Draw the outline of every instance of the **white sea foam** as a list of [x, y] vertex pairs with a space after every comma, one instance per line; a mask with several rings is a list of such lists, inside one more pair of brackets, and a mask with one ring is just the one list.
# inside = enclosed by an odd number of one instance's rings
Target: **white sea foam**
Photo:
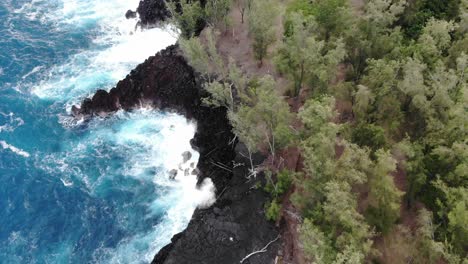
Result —
[[[210, 179], [205, 180], [200, 188], [196, 188], [197, 176], [190, 174], [186, 176], [183, 172], [186, 168], [191, 169], [192, 162], [195, 168], [198, 162], [199, 154], [191, 148], [190, 141], [195, 132], [196, 125], [188, 122], [184, 117], [174, 114], [163, 116], [154, 116], [155, 110], [143, 109], [131, 114], [121, 111], [116, 114], [122, 118], [127, 115], [128, 121], [119, 128], [113, 138], [120, 146], [136, 144], [147, 148], [140, 148], [142, 155], [133, 152], [129, 164], [124, 173], [130, 177], [142, 177], [146, 169], [153, 167], [163, 168], [152, 179], [154, 184], [168, 189], [167, 193], [159, 197], [150, 205], [155, 215], [162, 211], [166, 211], [162, 221], [148, 233], [137, 235], [121, 242], [116, 249], [103, 249], [99, 253], [109, 257], [102, 262], [109, 263], [138, 263], [137, 259], [141, 260], [142, 251], [137, 250], [145, 243], [149, 248], [144, 253], [143, 260], [150, 262], [157, 250], [170, 242], [170, 238], [175, 234], [185, 229], [196, 207], [205, 207], [211, 205], [215, 200], [215, 188]], [[179, 173], [175, 179], [171, 180], [167, 172], [172, 169], [178, 169]], [[190, 151], [192, 156], [186, 163], [182, 163], [183, 159], [182, 154], [186, 151]], [[157, 132], [150, 129], [157, 126]]]
[[[131, 263], [150, 262], [156, 252], [169, 242], [173, 235], [185, 229], [196, 208], [210, 206], [215, 200], [215, 188], [211, 180], [207, 179], [197, 188], [197, 176], [191, 173], [198, 163], [199, 153], [192, 149], [190, 142], [196, 130], [196, 124], [189, 121], [182, 116], [175, 114], [163, 114], [153, 109], [143, 108], [132, 112], [119, 111], [105, 118], [95, 118], [87, 126], [88, 134], [76, 141], [63, 146], [64, 152], [49, 155], [38, 160], [36, 164], [51, 173], [60, 171], [60, 175], [72, 175], [72, 177], [60, 177], [61, 182], [66, 186], [79, 186], [78, 182], [87, 188], [90, 195], [99, 197], [103, 187], [109, 181], [120, 175], [138, 180], [144, 184], [155, 184], [157, 192], [154, 196], [154, 200], [148, 204], [148, 214], [141, 217], [147, 218], [163, 214], [162, 218], [158, 223], [145, 233], [137, 233], [120, 241], [116, 248], [100, 248], [95, 253], [95, 263]], [[121, 169], [110, 169], [102, 162], [96, 162], [95, 169], [99, 169], [99, 175], [89, 174], [86, 167], [78, 167], [92, 155], [93, 159], [104, 161], [111, 161], [110, 152], [123, 158], [121, 162]], [[170, 179], [168, 172], [173, 169], [179, 170], [176, 179]], [[182, 153], [188, 151], [192, 154], [190, 159], [184, 163]], [[118, 219], [123, 229], [128, 222], [123, 213], [123, 219]], [[189, 169], [189, 175], [185, 176], [185, 169]], [[126, 185], [119, 187], [125, 189]]]
[[12, 132], [17, 128], [23, 125], [24, 125], [24, 120], [19, 117], [16, 117], [14, 113], [11, 112], [7, 114], [2, 112], [0, 112], [0, 115], [4, 117], [6, 122], [5, 124], [0, 125], [0, 132]]
[[9, 144], [6, 142], [2, 140], [0, 142], [0, 146], [5, 150], [9, 150], [18, 155], [22, 156], [26, 158], [30, 157], [30, 154], [27, 152], [14, 146]]
[[73, 185], [73, 182], [69, 181], [65, 180], [67, 179], [60, 178], [61, 181], [65, 187], [69, 187]]
[[37, 73], [38, 72], [45, 67], [43, 66], [37, 66], [35, 67], [28, 73], [23, 76], [22, 75], [22, 79], [25, 79], [33, 74]]
[[123, 0], [103, 1], [63, 0], [63, 5], [59, 11], [60, 15], [55, 15], [49, 19], [53, 20], [57, 17], [61, 18], [59, 23], [60, 27], [90, 27], [97, 31], [96, 36], [92, 41], [90, 48], [71, 56], [69, 60], [62, 64], [48, 69], [42, 81], [32, 88], [32, 93], [43, 99], [67, 102], [67, 111], [74, 104], [78, 103], [83, 97], [91, 95], [96, 89], [110, 89], [118, 80], [122, 79], [137, 65], [160, 50], [176, 42], [177, 35], [168, 28], [156, 28], [143, 31], [135, 28], [138, 19], [127, 19], [123, 16], [126, 10], [135, 8], [138, 4], [138, 0], [127, 1]]

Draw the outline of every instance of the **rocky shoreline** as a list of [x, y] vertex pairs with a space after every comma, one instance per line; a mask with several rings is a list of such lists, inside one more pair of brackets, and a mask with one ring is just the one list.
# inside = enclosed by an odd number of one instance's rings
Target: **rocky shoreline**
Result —
[[[263, 190], [255, 188], [256, 181], [249, 181], [246, 177], [249, 163], [245, 156], [242, 144], [230, 143], [234, 137], [224, 108], [208, 108], [202, 104], [202, 98], [208, 96], [202, 87], [202, 82], [192, 68], [187, 64], [178, 47], [174, 45], [163, 50], [136, 67], [125, 79], [118, 82], [117, 86], [109, 91], [98, 90], [92, 98], [84, 100], [80, 107], [73, 107], [73, 115], [80, 116], [103, 115], [122, 109], [130, 111], [143, 105], [150, 105], [161, 110], [177, 112], [197, 122], [197, 131], [191, 143], [194, 149], [200, 153], [198, 183], [207, 177], [211, 178], [216, 188], [217, 202], [207, 209], [196, 209], [186, 230], [174, 236], [171, 243], [163, 248], [155, 257], [152, 263], [163, 264], [206, 263], [206, 264], [237, 263], [250, 253], [261, 249], [269, 242], [278, 237], [278, 231], [274, 224], [266, 220], [264, 213], [264, 204], [269, 199]], [[242, 263], [262, 264], [274, 263], [280, 240], [270, 245], [267, 252], [254, 255]], [[261, 156], [255, 156], [254, 161], [258, 164], [264, 160]]]

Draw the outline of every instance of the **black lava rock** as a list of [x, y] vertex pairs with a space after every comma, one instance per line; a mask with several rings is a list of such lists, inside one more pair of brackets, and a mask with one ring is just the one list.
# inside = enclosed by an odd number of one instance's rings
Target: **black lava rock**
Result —
[[[117, 86], [108, 92], [100, 90], [91, 98], [83, 101], [80, 108], [73, 106], [73, 114], [81, 116], [91, 116], [116, 111], [121, 108], [129, 111], [143, 104], [150, 104], [157, 108], [169, 111], [174, 111], [196, 121], [197, 129], [191, 144], [200, 154], [197, 170], [199, 183], [209, 176], [216, 187], [217, 202], [209, 208], [196, 210], [186, 230], [174, 236], [171, 243], [162, 249], [155, 257], [152, 263], [159, 264], [192, 264], [199, 263], [214, 264], [237, 263], [250, 252], [260, 249], [277, 236], [278, 232], [274, 224], [267, 221], [264, 214], [264, 206], [268, 198], [262, 189], [253, 188], [257, 180], [247, 178], [249, 162], [245, 157], [247, 152], [242, 144], [230, 144], [234, 136], [224, 108], [210, 108], [202, 104], [202, 98], [208, 96], [196, 74], [185, 60], [177, 46], [170, 46], [136, 67], [125, 79], [118, 82]], [[268, 252], [254, 255], [243, 263], [258, 264], [273, 264], [280, 241], [277, 241], [270, 246]], [[254, 156], [255, 165], [264, 161], [262, 157]], [[233, 168], [227, 170], [221, 167]]]
[[137, 12], [130, 10], [128, 10], [125, 15], [126, 18], [129, 19], [136, 18], [137, 14]]

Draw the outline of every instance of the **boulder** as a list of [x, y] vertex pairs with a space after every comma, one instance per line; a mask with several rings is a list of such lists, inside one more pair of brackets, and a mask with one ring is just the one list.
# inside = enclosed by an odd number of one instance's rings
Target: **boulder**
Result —
[[137, 14], [137, 12], [136, 11], [128, 10], [125, 15], [125, 16], [127, 19], [131, 19], [136, 18]]
[[183, 163], [185, 163], [191, 159], [192, 155], [193, 154], [189, 151], [186, 151], [182, 153], [183, 161]]

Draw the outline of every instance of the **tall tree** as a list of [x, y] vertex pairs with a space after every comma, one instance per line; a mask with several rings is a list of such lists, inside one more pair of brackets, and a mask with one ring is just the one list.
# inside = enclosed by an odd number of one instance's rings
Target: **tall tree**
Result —
[[263, 60], [267, 54], [269, 46], [275, 41], [277, 28], [275, 24], [276, 19], [279, 13], [279, 10], [277, 5], [276, 0], [254, 0], [248, 13], [249, 31], [252, 37], [253, 41], [253, 49], [255, 58], [259, 61], [259, 66], [262, 66]]
[[[234, 129], [240, 137], [245, 139], [246, 142], [252, 142], [251, 146], [256, 148], [252, 150], [257, 150], [265, 143], [268, 147], [272, 155], [274, 156], [277, 148], [284, 146], [288, 143], [291, 138], [291, 131], [290, 127], [291, 117], [288, 104], [276, 93], [276, 83], [271, 76], [266, 76], [259, 80], [258, 87], [254, 87], [255, 91], [255, 101], [253, 105], [244, 105], [240, 107], [237, 113], [233, 113], [231, 119], [234, 125]], [[248, 123], [247, 127], [245, 124], [241, 125], [240, 123]]]
[[237, 6], [241, 15], [241, 23], [243, 24], [244, 22], [245, 12], [250, 9], [250, 8], [252, 4], [253, 0], [235, 0]]
[[189, 38], [193, 36], [196, 32], [199, 26], [202, 22], [205, 17], [205, 11], [201, 6], [199, 1], [195, 0], [188, 0], [186, 1], [180, 1], [179, 3], [172, 1], [165, 1], [166, 5], [171, 14], [173, 22], [181, 32], [181, 35], [185, 38]]
[[308, 80], [314, 83], [318, 86], [326, 86], [331, 79], [335, 76], [336, 72], [337, 66], [345, 57], [345, 53], [344, 44], [341, 39], [336, 41], [335, 48], [327, 50], [325, 42], [316, 40], [313, 36], [313, 31], [317, 28], [316, 23], [311, 17], [307, 18], [298, 13], [291, 13], [288, 28], [285, 38], [278, 51], [275, 61], [278, 70], [288, 75], [294, 82], [294, 96], [298, 96], [302, 87], [304, 81]]
[[369, 195], [370, 207], [368, 213], [369, 217], [369, 221], [385, 234], [389, 232], [398, 218], [400, 217], [400, 209], [401, 197], [403, 194], [395, 185], [393, 178], [390, 173], [396, 171], [396, 162], [388, 151], [378, 150], [376, 153], [377, 160], [372, 175], [369, 180], [369, 185], [370, 191]]
[[219, 27], [224, 26], [224, 28], [226, 28], [229, 21], [228, 20], [229, 16], [228, 16], [231, 6], [231, 0], [211, 0], [206, 2], [205, 9], [206, 19], [208, 23], [211, 27]]
[[400, 62], [392, 60], [388, 61], [384, 59], [378, 60], [369, 60], [368, 63], [369, 63], [366, 76], [362, 79], [361, 84], [369, 88], [375, 98], [371, 107], [369, 116], [368, 118], [384, 128], [388, 131], [395, 131], [399, 128], [401, 120], [403, 119], [403, 114], [401, 111], [401, 100], [400, 102], [401, 93], [398, 88], [398, 76], [400, 68]]

